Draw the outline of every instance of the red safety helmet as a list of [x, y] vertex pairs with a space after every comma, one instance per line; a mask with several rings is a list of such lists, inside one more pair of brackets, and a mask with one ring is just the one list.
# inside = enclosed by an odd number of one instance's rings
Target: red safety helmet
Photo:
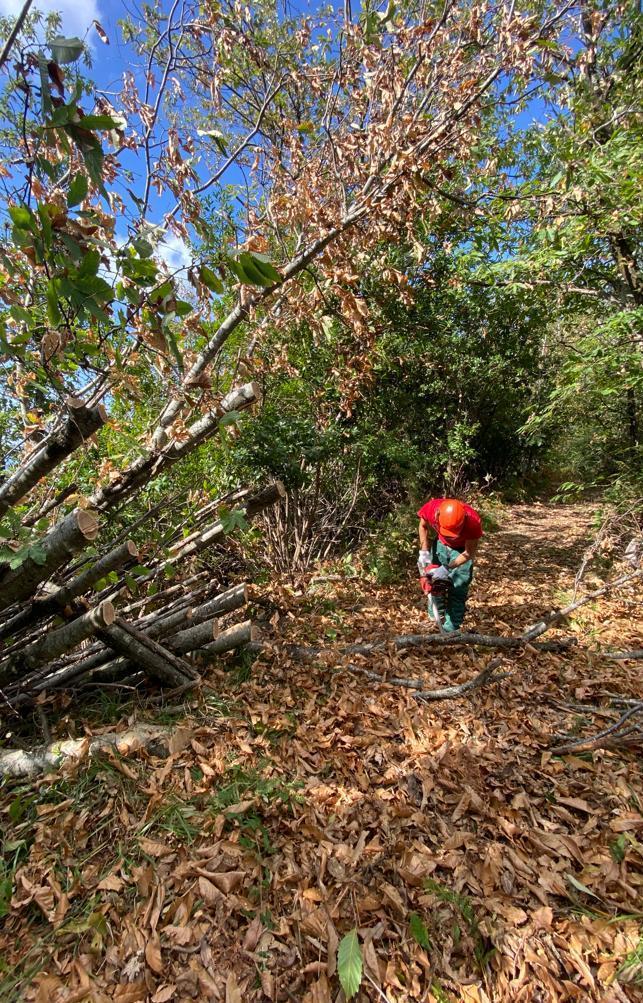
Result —
[[441, 535], [446, 538], [456, 539], [460, 536], [466, 520], [466, 508], [460, 501], [453, 499], [445, 499], [440, 506], [437, 515], [437, 519]]

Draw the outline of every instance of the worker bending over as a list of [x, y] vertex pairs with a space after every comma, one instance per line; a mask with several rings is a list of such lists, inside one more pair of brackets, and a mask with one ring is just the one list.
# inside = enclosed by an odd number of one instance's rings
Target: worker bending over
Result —
[[452, 632], [459, 629], [464, 619], [469, 588], [473, 575], [473, 563], [482, 534], [481, 517], [472, 507], [457, 500], [446, 498], [431, 498], [419, 511], [419, 539], [420, 545], [418, 568], [427, 586], [424, 591], [432, 591], [445, 631]]

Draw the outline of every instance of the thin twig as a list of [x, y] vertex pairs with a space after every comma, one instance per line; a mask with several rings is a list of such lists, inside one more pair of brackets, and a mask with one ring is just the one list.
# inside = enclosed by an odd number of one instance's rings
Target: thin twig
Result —
[[34, 0], [26, 0], [19, 14], [0, 54], [0, 70], [4, 66], [8, 59], [12, 47], [23, 25], [33, 1]]

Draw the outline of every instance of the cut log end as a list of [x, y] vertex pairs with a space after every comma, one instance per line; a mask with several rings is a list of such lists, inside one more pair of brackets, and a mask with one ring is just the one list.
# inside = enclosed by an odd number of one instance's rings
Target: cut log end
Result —
[[113, 624], [116, 616], [116, 611], [114, 605], [108, 600], [106, 600], [101, 603], [97, 609], [97, 621], [100, 627], [107, 627]]
[[88, 541], [94, 541], [98, 535], [99, 527], [98, 517], [92, 510], [78, 509], [76, 513], [76, 522], [79, 530]]

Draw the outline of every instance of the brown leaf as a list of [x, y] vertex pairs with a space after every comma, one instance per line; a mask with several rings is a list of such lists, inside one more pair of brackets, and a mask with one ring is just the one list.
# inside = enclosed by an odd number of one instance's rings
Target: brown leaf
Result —
[[93, 24], [99, 37], [104, 44], [109, 45], [109, 38], [101, 24], [98, 21], [94, 19]]
[[151, 1003], [167, 1003], [175, 997], [176, 991], [176, 984], [167, 984], [167, 985], [160, 987], [151, 998]]
[[144, 853], [154, 857], [162, 857], [171, 855], [174, 851], [164, 843], [142, 837], [139, 837], [139, 844]]
[[245, 877], [245, 872], [241, 871], [229, 871], [231, 872], [213, 873], [210, 880], [226, 895], [241, 885]]
[[148, 939], [145, 949], [145, 958], [149, 966], [155, 973], [159, 974], [163, 972], [164, 968], [160, 947], [160, 940], [158, 934], [155, 934]]
[[553, 911], [550, 907], [544, 906], [532, 912], [532, 921], [536, 929], [551, 929], [553, 921]]
[[199, 893], [204, 902], [209, 905], [215, 904], [221, 901], [222, 897], [221, 891], [208, 879], [204, 877], [200, 877], [198, 883]]
[[254, 951], [263, 931], [263, 925], [259, 916], [256, 916], [249, 925], [244, 938], [243, 945], [243, 949], [250, 952]]
[[178, 727], [174, 732], [170, 738], [168, 744], [168, 748], [170, 755], [176, 755], [183, 751], [190, 743], [193, 733], [192, 728]]
[[124, 881], [114, 873], [111, 873], [100, 881], [97, 886], [97, 890], [104, 891], [113, 891], [118, 892], [124, 887]]
[[225, 1003], [242, 1003], [242, 999], [240, 990], [235, 973], [231, 971], [228, 975], [226, 982], [226, 990]]

